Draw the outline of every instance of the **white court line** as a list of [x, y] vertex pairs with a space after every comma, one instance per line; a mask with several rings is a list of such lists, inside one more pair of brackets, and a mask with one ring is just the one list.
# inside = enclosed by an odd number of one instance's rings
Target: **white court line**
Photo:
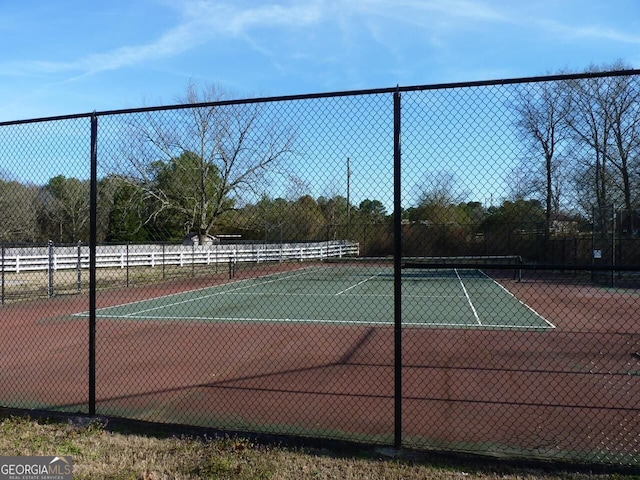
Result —
[[[198, 316], [186, 317], [185, 316], [175, 317], [139, 316], [134, 319], [141, 320], [164, 321], [171, 321], [230, 322], [273, 323], [299, 323], [322, 324], [355, 325], [391, 326], [395, 325], [393, 321], [355, 320], [320, 319], [298, 318], [271, 318], [237, 317], [202, 317]], [[450, 322], [435, 322], [431, 323], [417, 322], [403, 322], [403, 327], [419, 327], [423, 328], [440, 327], [448, 327], [462, 329], [469, 328], [474, 329], [481, 325]], [[485, 328], [515, 330], [544, 330], [549, 327], [544, 326], [536, 326], [528, 325], [518, 326], [498, 324], [489, 324], [481, 326]], [[109, 316], [113, 319], [130, 319], [130, 317], [124, 316]]]
[[[152, 298], [104, 307], [97, 309], [98, 317], [100, 317], [100, 312], [106, 312], [102, 317], [115, 318], [135, 318], [138, 314], [199, 300], [206, 298], [232, 293], [245, 296], [265, 296], [272, 297], [276, 296], [297, 297], [335, 297], [336, 293], [267, 293], [245, 292], [239, 291], [256, 286], [253, 284], [221, 291], [221, 288], [254, 280], [276, 276], [278, 277], [268, 281], [256, 284], [263, 285], [281, 280], [285, 280], [309, 273], [309, 269], [316, 269], [312, 267], [305, 267], [294, 271], [295, 275], [284, 275], [280, 272], [249, 279], [244, 279], [217, 285], [204, 287], [197, 289], [173, 293]], [[207, 290], [215, 290], [214, 293], [164, 305], [148, 309], [140, 310], [123, 315], [110, 314], [109, 311], [117, 308], [131, 306], [148, 302], [200, 292]], [[393, 298], [394, 294], [352, 294], [343, 296], [367, 298]], [[430, 295], [429, 298], [435, 299], [448, 298], [459, 298], [459, 295]], [[424, 295], [403, 294], [403, 298], [424, 298]], [[72, 314], [77, 317], [84, 317], [89, 315], [88, 310]], [[343, 293], [355, 287], [355, 285], [339, 293]]]
[[[332, 295], [335, 296], [342, 295], [342, 294], [378, 277], [385, 274], [387, 272], [379, 272], [349, 287]], [[368, 294], [364, 295], [358, 294], [355, 296], [368, 297], [393, 297], [396, 295], [390, 294], [386, 295], [382, 294]], [[429, 295], [429, 298], [458, 298], [458, 295]], [[414, 297], [419, 298], [424, 298], [424, 295], [407, 295], [403, 294], [403, 298], [410, 298]], [[441, 277], [444, 279], [449, 277]], [[459, 281], [461, 279], [458, 277]], [[464, 285], [463, 288], [464, 291]], [[466, 296], [466, 290], [465, 293]]]
[[[279, 318], [208, 317], [177, 317], [167, 316], [141, 315], [147, 312], [219, 295], [227, 293], [233, 293], [239, 295], [254, 296], [263, 295], [274, 296], [274, 294], [264, 294], [242, 291], [254, 286], [258, 286], [298, 277], [311, 273], [319, 268], [315, 266], [311, 266], [287, 272], [271, 273], [254, 278], [238, 280], [234, 282], [205, 287], [184, 292], [179, 292], [165, 295], [151, 299], [141, 300], [99, 309], [98, 311], [106, 312], [102, 316], [117, 319], [165, 320], [220, 321], [282, 322], [287, 323], [322, 323], [368, 325], [390, 325], [394, 322], [386, 322], [347, 320]], [[187, 300], [179, 301], [161, 306], [130, 313], [125, 315], [109, 315], [108, 311], [118, 307], [137, 304], [207, 290], [215, 290], [214, 293]], [[530, 329], [541, 330], [550, 328], [546, 326], [528, 325], [504, 325], [482, 324], [465, 286], [457, 270], [455, 270], [456, 275], [479, 326], [487, 328], [508, 329]], [[442, 322], [427, 323], [419, 322], [402, 322], [405, 327], [453, 327], [460, 328], [469, 327], [473, 328], [473, 324]], [[521, 301], [502, 285], [481, 271], [483, 275], [495, 284], [552, 328], [557, 328], [530, 307]], [[362, 295], [351, 294], [342, 296], [349, 296], [366, 298], [373, 297], [394, 297], [389, 294], [372, 294]], [[342, 294], [382, 274], [378, 273], [338, 293]], [[338, 294], [314, 294], [288, 293], [287, 296], [334, 296]], [[433, 295], [429, 298], [460, 298], [460, 295]], [[403, 295], [403, 298], [424, 298], [424, 295]], [[241, 285], [260, 279], [267, 280], [247, 285]], [[237, 288], [223, 289], [237, 284]], [[73, 316], [81, 316], [84, 314], [80, 313]]]
[[384, 272], [380, 272], [374, 275], [373, 275], [368, 278], [357, 283], [333, 295], [337, 296], [340, 295], [356, 287], [373, 279], [381, 275]]
[[167, 304], [151, 308], [140, 310], [130, 314], [125, 317], [131, 316], [138, 317], [138, 315], [152, 311], [166, 308], [170, 308], [175, 306], [201, 300], [212, 297], [226, 294], [242, 290], [272, 283], [302, 275], [308, 272], [301, 272], [295, 274], [264, 281], [256, 284], [251, 284], [240, 287], [222, 291], [218, 291], [214, 293], [207, 295]]
[[469, 296], [465, 286], [459, 274], [457, 269], [453, 269], [463, 290], [465, 296], [473, 313], [476, 320], [481, 327], [482, 323], [472, 302]]
[[[236, 295], [261, 297], [259, 296], [276, 297], [280, 296], [289, 298], [290, 297], [335, 297], [338, 293], [316, 293], [284, 292], [263, 293], [251, 292], [245, 292], [235, 293]], [[423, 294], [409, 294], [403, 293], [401, 298], [438, 299], [450, 299], [461, 298], [463, 295], [455, 294], [448, 295], [442, 294], [425, 295]], [[396, 296], [392, 293], [386, 294], [381, 293], [377, 294], [368, 293], [364, 294], [356, 293], [352, 293], [341, 296], [347, 297], [364, 298], [393, 298]], [[354, 287], [352, 286], [345, 290], [345, 291]]]
[[[511, 292], [505, 287], [495, 280], [487, 275], [481, 270], [479, 270], [481, 274], [489, 279], [500, 288], [519, 303], [545, 322], [552, 328], [558, 328], [554, 324], [550, 322], [531, 307], [519, 299]], [[540, 327], [543, 328], [548, 328], [546, 327]]]
[[[200, 317], [200, 316], [186, 317], [182, 316], [176, 317], [139, 316], [134, 318], [141, 320], [147, 320], [192, 321], [197, 321], [214, 322], [218, 321], [237, 322], [272, 323], [291, 323], [336, 324], [359, 325], [363, 324], [370, 325], [393, 325], [393, 322], [377, 321], [340, 320], [330, 319], [316, 319], [294, 318], [264, 318], [242, 317]], [[113, 316], [114, 319], [130, 319], [126, 316]]]
[[[265, 278], [276, 277], [272, 281], [283, 280], [307, 273], [305, 270], [314, 269], [313, 265], [290, 271], [270, 273], [254, 278], [248, 278], [211, 286], [207, 286], [195, 289], [172, 293], [151, 298], [124, 303], [96, 309], [96, 312], [104, 311], [122, 307], [134, 305], [173, 297], [182, 296], [197, 292], [201, 292], [207, 290], [219, 290], [227, 286], [249, 282]], [[217, 291], [215, 294], [189, 299], [193, 301], [214, 296], [231, 291], [236, 291], [240, 289], [226, 290], [222, 292]], [[81, 317], [88, 316], [90, 312], [84, 311], [72, 315]], [[187, 301], [168, 304], [170, 306], [184, 303]], [[289, 272], [296, 272], [292, 275], [285, 275], [279, 278], [279, 275], [291, 273]], [[124, 316], [117, 316], [116, 318], [127, 318]], [[266, 282], [257, 284], [261, 285]]]

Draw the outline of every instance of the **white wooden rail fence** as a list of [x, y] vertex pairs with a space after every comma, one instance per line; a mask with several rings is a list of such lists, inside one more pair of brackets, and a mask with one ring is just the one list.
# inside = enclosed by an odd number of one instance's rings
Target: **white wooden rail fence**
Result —
[[[359, 243], [340, 241], [304, 243], [268, 244], [218, 244], [199, 246], [167, 245], [121, 245], [96, 247], [96, 268], [117, 268], [179, 266], [205, 265], [234, 262], [267, 262], [293, 260], [301, 261], [310, 260], [319, 260], [359, 254]], [[3, 248], [3, 255], [0, 261], [3, 272], [53, 271], [89, 268], [89, 248], [86, 244], [76, 246], [61, 246], [18, 248]]]

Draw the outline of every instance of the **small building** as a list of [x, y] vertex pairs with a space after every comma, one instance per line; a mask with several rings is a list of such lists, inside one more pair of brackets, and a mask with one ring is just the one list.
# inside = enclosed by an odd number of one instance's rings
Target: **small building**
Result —
[[192, 245], [208, 245], [217, 244], [221, 241], [216, 237], [212, 235], [207, 235], [205, 241], [201, 243], [200, 240], [199, 233], [193, 232], [186, 235], [183, 239], [182, 244], [191, 246]]
[[640, 210], [636, 209], [630, 210], [620, 210], [616, 212], [616, 224], [621, 235], [629, 237], [632, 236], [637, 237], [640, 231]]
[[551, 235], [575, 235], [578, 231], [578, 223], [576, 219], [570, 216], [560, 213], [552, 215], [550, 230]]

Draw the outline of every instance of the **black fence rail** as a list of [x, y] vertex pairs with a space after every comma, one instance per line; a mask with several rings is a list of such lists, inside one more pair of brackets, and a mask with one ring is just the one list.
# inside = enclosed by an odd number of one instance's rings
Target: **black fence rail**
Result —
[[86, 413], [229, 430], [342, 440], [414, 448], [632, 467], [640, 467], [640, 125], [640, 71], [624, 71], [245, 100], [217, 98], [214, 90], [190, 91], [194, 103], [0, 123], [0, 204], [1, 280], [0, 395], [0, 406]]

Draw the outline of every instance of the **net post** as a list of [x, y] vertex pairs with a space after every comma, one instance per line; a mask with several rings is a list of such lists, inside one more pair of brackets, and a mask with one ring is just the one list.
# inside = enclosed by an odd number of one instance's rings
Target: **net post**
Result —
[[228, 264], [228, 273], [229, 279], [232, 279], [234, 274], [233, 267], [233, 261], [232, 257], [229, 257]]

